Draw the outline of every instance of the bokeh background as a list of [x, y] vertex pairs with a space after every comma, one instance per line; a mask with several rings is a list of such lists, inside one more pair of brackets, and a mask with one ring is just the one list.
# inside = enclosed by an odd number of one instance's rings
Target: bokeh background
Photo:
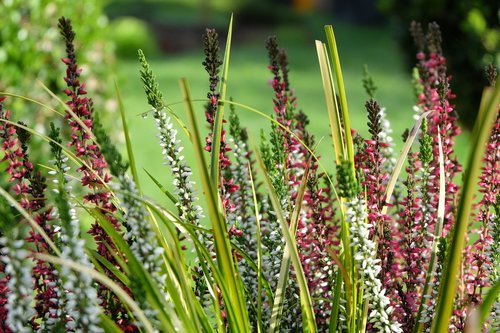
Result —
[[[499, 4], [490, 0], [348, 0], [341, 1], [313, 0], [108, 0], [67, 1], [63, 0], [1, 0], [0, 5], [0, 89], [32, 98], [54, 107], [59, 103], [45, 91], [40, 82], [56, 93], [62, 90], [64, 71], [59, 59], [64, 56], [64, 47], [58, 35], [57, 18], [63, 15], [73, 20], [78, 54], [89, 93], [95, 100], [95, 109], [116, 142], [125, 152], [114, 86], [115, 81], [122, 95], [136, 155], [144, 183], [153, 193], [158, 192], [142, 168], [168, 183], [167, 173], [162, 164], [161, 150], [157, 143], [153, 119], [140, 116], [149, 110], [140, 80], [137, 48], [144, 51], [158, 79], [165, 98], [175, 112], [184, 117], [178, 80], [182, 77], [188, 78], [199, 113], [200, 125], [204, 120], [203, 107], [208, 87], [208, 78], [201, 64], [203, 60], [202, 35], [206, 26], [218, 29], [223, 48], [231, 13], [235, 15], [228, 87], [228, 94], [236, 101], [257, 109], [269, 115], [273, 113], [273, 92], [268, 82], [270, 78], [265, 41], [267, 36], [276, 35], [281, 46], [288, 51], [291, 83], [296, 93], [298, 105], [310, 118], [310, 128], [319, 142], [317, 149], [328, 169], [334, 169], [326, 110], [314, 40], [324, 40], [323, 25], [332, 24], [336, 34], [347, 92], [353, 127], [363, 134], [367, 133], [364, 106], [367, 97], [362, 86], [363, 66], [367, 66], [378, 88], [376, 97], [387, 110], [397, 147], [401, 147], [401, 133], [414, 123], [412, 106], [415, 102], [411, 81], [411, 71], [416, 53], [408, 29], [411, 20], [416, 20], [426, 24], [435, 20], [441, 25], [443, 36], [443, 48], [452, 75], [451, 88], [457, 95], [457, 108], [465, 128], [471, 128], [475, 117], [482, 87], [486, 84], [483, 74], [484, 64], [499, 64]], [[10, 105], [17, 117], [43, 133], [53, 115], [49, 110], [15, 98]], [[261, 129], [268, 132], [271, 125], [264, 119], [243, 109], [237, 111], [256, 145]], [[457, 147], [463, 162], [467, 149], [467, 132], [460, 137]], [[188, 139], [180, 133], [182, 141]]]

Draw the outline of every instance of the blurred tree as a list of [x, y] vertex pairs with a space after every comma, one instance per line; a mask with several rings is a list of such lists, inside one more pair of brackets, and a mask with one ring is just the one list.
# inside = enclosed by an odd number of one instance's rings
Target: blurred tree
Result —
[[[57, 94], [63, 90], [65, 86], [63, 79], [65, 71], [60, 59], [64, 54], [64, 44], [58, 32], [57, 17], [64, 16], [72, 20], [77, 34], [79, 60], [84, 66], [82, 75], [87, 84], [87, 90], [93, 95], [95, 107], [100, 109], [106, 105], [106, 111], [112, 111], [116, 109], [107, 97], [114, 95], [113, 82], [105, 81], [112, 79], [110, 66], [114, 61], [114, 47], [106, 35], [108, 21], [102, 10], [102, 1], [98, 0], [77, 1], [55, 0], [2, 0], [0, 7], [0, 21], [2, 25], [0, 32], [0, 67], [2, 71], [0, 78], [0, 91], [7, 91], [28, 97], [52, 106], [57, 105], [56, 101], [36, 84], [39, 80]], [[35, 112], [39, 107], [19, 99], [11, 99], [8, 106], [17, 114], [28, 118], [27, 122], [43, 133], [44, 127], [35, 125], [44, 123], [42, 118], [48, 112]], [[102, 115], [106, 119], [111, 116]]]
[[499, 2], [492, 0], [411, 0], [407, 1], [389, 0], [378, 0], [378, 8], [391, 19], [407, 57], [408, 63], [412, 65], [415, 63], [413, 42], [408, 29], [412, 20], [425, 24], [435, 21], [441, 26], [443, 45], [443, 51], [448, 59], [449, 72], [453, 74], [453, 78], [451, 82], [452, 88], [457, 95], [456, 104], [461, 121], [468, 127], [472, 127], [476, 117], [482, 90], [486, 82], [484, 75], [484, 65], [493, 63], [498, 66], [500, 59], [499, 51], [500, 43], [499, 12]]

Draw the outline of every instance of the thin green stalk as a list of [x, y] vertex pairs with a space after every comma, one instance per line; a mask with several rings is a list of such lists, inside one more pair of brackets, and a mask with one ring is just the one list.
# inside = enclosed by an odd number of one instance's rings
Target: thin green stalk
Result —
[[381, 211], [381, 215], [386, 215], [388, 210], [391, 199], [396, 183], [401, 172], [405, 161], [411, 147], [417, 135], [424, 118], [425, 118], [431, 113], [435, 111], [431, 110], [422, 114], [418, 119], [412, 129], [403, 147], [389, 179], [384, 195], [384, 205]]
[[25, 96], [20, 95], [12, 93], [0, 91], [0, 95], [12, 97], [21, 99], [40, 106], [47, 109], [61, 117], [64, 117], [64, 114], [58, 111], [43, 103]]
[[339, 113], [336, 96], [335, 87], [332, 76], [331, 67], [326, 48], [326, 45], [320, 41], [316, 41], [316, 46], [322, 79], [330, 125], [331, 133], [335, 155], [336, 164], [340, 164], [342, 160], [342, 156], [345, 156], [347, 152], [345, 151], [340, 114]]
[[330, 24], [325, 26], [325, 31], [330, 52], [330, 56], [331, 56], [333, 60], [334, 70], [338, 88], [340, 99], [340, 104], [345, 138], [345, 142], [347, 150], [347, 156], [345, 156], [352, 164], [352, 170], [355, 176], [354, 167], [354, 152], [351, 132], [350, 119], [348, 110], [347, 99], [344, 84], [341, 66], [336, 42], [333, 28]]
[[[220, 146], [221, 142], [224, 111], [225, 102], [221, 102], [218, 106], [215, 115], [213, 131], [213, 141], [211, 147], [211, 181], [218, 189], [220, 178], [219, 180], [220, 166]], [[229, 68], [229, 64], [231, 45], [233, 17], [232, 15], [231, 17], [229, 25], [223, 64], [223, 71], [221, 77], [219, 90], [221, 94], [220, 99], [225, 101], [226, 93]]]
[[335, 280], [335, 284], [333, 298], [332, 306], [330, 314], [329, 333], [335, 333], [337, 330], [339, 313], [340, 311], [340, 301], [342, 289], [342, 284], [341, 273], [340, 269], [338, 269]]
[[495, 302], [500, 294], [500, 280], [497, 280], [495, 284], [489, 290], [483, 300], [483, 301], [479, 307], [479, 323], [478, 328], [482, 328], [484, 324], [490, 315], [492, 316], [494, 315], [491, 310]]
[[142, 193], [140, 182], [135, 161], [135, 159], [132, 147], [132, 143], [130, 138], [130, 134], [127, 123], [125, 113], [123, 102], [118, 86], [117, 82], [115, 80], [115, 90], [117, 98], [118, 104], [119, 109], [122, 122], [123, 131], [126, 143], [127, 152], [129, 163], [130, 169], [132, 173], [132, 176], [136, 186], [139, 193]]
[[[259, 333], [263, 332], [262, 323], [262, 279], [264, 278], [262, 268], [262, 254], [261, 231], [261, 227], [259, 210], [256, 192], [255, 186], [253, 178], [253, 173], [250, 162], [248, 164], [248, 168], [252, 192], [253, 203], [255, 211], [254, 211], [256, 219], [256, 227], [257, 249], [257, 274], [258, 278], [257, 293], [257, 321], [258, 325], [257, 328]], [[271, 298], [270, 301], [272, 303]]]

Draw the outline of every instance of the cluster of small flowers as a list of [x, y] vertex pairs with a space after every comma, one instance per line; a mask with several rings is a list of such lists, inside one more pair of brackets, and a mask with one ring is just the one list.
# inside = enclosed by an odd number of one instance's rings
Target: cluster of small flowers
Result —
[[177, 131], [173, 126], [171, 120], [164, 111], [165, 107], [159, 85], [148, 63], [142, 50], [139, 50], [139, 58], [142, 68], [140, 72], [142, 80], [144, 84], [144, 89], [147, 96], [149, 105], [153, 108], [153, 115], [157, 127], [160, 144], [166, 165], [168, 165], [174, 178], [173, 183], [177, 196], [177, 205], [181, 221], [197, 225], [199, 224], [199, 220], [204, 216], [201, 207], [196, 203], [198, 199], [195, 195], [194, 183], [191, 179], [192, 173], [191, 169], [186, 163], [182, 154], [183, 147], [180, 145], [181, 141], [177, 137]]
[[[218, 103], [220, 96], [217, 86], [220, 80], [219, 74], [222, 63], [219, 57], [219, 48], [218, 33], [213, 29], [206, 29], [205, 33], [203, 36], [204, 52], [206, 57], [202, 64], [209, 75], [210, 86], [207, 95], [208, 101], [205, 113], [209, 129], [209, 133], [206, 139], [205, 151], [212, 152], [212, 142], [214, 133], [215, 117], [218, 107]], [[227, 179], [222, 171], [229, 167], [232, 163], [227, 154], [232, 150], [226, 140], [226, 130], [222, 128], [221, 133], [219, 153], [219, 161], [220, 181], [219, 188], [223, 206], [226, 214], [234, 209], [233, 205], [230, 200], [231, 194], [237, 190], [238, 186], [234, 184], [233, 179]], [[225, 118], [222, 123], [226, 123]]]
[[500, 191], [500, 113], [499, 113], [491, 133], [486, 149], [486, 154], [484, 158], [484, 164], [480, 178], [479, 185], [479, 191], [482, 195], [478, 205], [480, 207], [475, 220], [480, 224], [478, 228], [472, 230], [477, 236], [477, 240], [472, 244], [467, 245], [464, 250], [464, 269], [462, 278], [464, 286], [464, 292], [462, 298], [458, 300], [463, 306], [457, 310], [465, 312], [461, 317], [466, 318], [466, 311], [468, 306], [477, 306], [481, 304], [484, 292], [495, 282], [498, 277], [495, 271], [498, 266], [498, 261], [495, 260], [497, 244], [493, 245], [494, 241], [492, 233], [495, 229], [494, 225], [496, 217], [494, 212], [494, 208], [498, 203]]
[[388, 120], [385, 107], [381, 107], [378, 114], [380, 121], [381, 126], [381, 130], [377, 138], [380, 143], [380, 152], [386, 161], [382, 166], [383, 174], [390, 174], [394, 168], [396, 161], [394, 150], [394, 141], [391, 135], [393, 131], [391, 127], [390, 121]]
[[372, 226], [364, 221], [368, 218], [366, 202], [355, 197], [346, 202], [346, 221], [350, 222], [351, 244], [354, 250], [354, 259], [360, 275], [364, 283], [364, 298], [370, 301], [370, 306], [369, 321], [378, 332], [403, 332], [399, 323], [390, 317], [394, 309], [390, 304], [390, 300], [386, 295], [386, 290], [382, 288], [382, 283], [378, 277], [381, 270], [380, 259], [376, 259], [376, 244], [369, 237]]
[[[360, 194], [360, 198], [366, 198], [368, 214], [368, 222], [370, 226], [370, 239], [377, 241], [377, 257], [380, 262], [381, 271], [379, 277], [386, 294], [391, 301], [391, 305], [395, 310], [394, 317], [401, 321], [402, 311], [399, 300], [398, 281], [401, 275], [400, 260], [402, 253], [399, 240], [400, 234], [390, 215], [383, 213], [385, 188], [395, 163], [391, 148], [392, 138], [387, 134], [391, 132], [389, 123], [385, 116], [385, 111], [372, 96], [365, 104], [368, 116], [368, 127], [371, 137], [367, 140], [363, 140], [357, 135], [355, 139], [356, 148], [355, 161], [355, 169], [362, 186], [365, 190]], [[373, 95], [373, 91], [367, 91], [369, 95]]]
[[[429, 24], [427, 35], [423, 36], [422, 26], [414, 22], [411, 31], [415, 38], [419, 51], [417, 55], [420, 83], [423, 89], [418, 98], [418, 105], [423, 112], [432, 111], [428, 118], [428, 133], [432, 139], [432, 156], [439, 156], [438, 132], [441, 137], [445, 170], [445, 187], [446, 191], [445, 204], [445, 218], [443, 231], [445, 235], [454, 222], [453, 220], [456, 198], [459, 187], [453, 182], [454, 178], [461, 170], [461, 166], [454, 155], [454, 148], [455, 138], [460, 132], [454, 107], [450, 102], [455, 96], [449, 88], [451, 77], [447, 75], [446, 60], [442, 53], [441, 46], [441, 37], [438, 25], [434, 23]], [[429, 166], [433, 176], [430, 180], [429, 189], [439, 189], [439, 160], [434, 157]], [[431, 204], [437, 208], [438, 196], [437, 190], [433, 195]], [[436, 220], [434, 212], [432, 220]], [[421, 40], [427, 41], [422, 45]], [[432, 231], [434, 225], [430, 225]]]
[[23, 239], [19, 237], [18, 229], [12, 229], [12, 235], [0, 238], [0, 248], [2, 252], [0, 255], [0, 260], [5, 266], [4, 270], [9, 277], [7, 287], [9, 291], [5, 305], [8, 310], [5, 322], [1, 324], [0, 328], [6, 332], [14, 332], [27, 333], [32, 332], [32, 328], [30, 320], [36, 313], [32, 305], [34, 302], [33, 294], [34, 284], [31, 270], [33, 266], [32, 258], [28, 258], [28, 251], [25, 249], [26, 243]]
[[410, 153], [408, 156], [408, 165], [406, 168], [407, 177], [404, 182], [407, 192], [407, 194], [399, 204], [400, 206], [398, 214], [399, 234], [398, 238], [401, 250], [401, 269], [400, 273], [404, 279], [401, 283], [401, 290], [398, 294], [401, 301], [401, 307], [395, 307], [395, 312], [402, 324], [405, 331], [411, 330], [415, 323], [415, 315], [418, 310], [421, 288], [423, 284], [424, 274], [427, 268], [426, 264], [426, 260], [422, 260], [423, 253], [422, 220], [422, 212], [419, 204], [421, 201], [418, 190], [419, 174], [421, 163], [418, 159], [417, 153]]
[[[252, 186], [249, 169], [255, 164], [251, 156], [252, 154], [247, 145], [247, 139], [246, 130], [241, 128], [239, 119], [236, 113], [233, 105], [231, 105], [230, 122], [230, 134], [229, 143], [231, 144], [234, 159], [226, 173], [230, 174], [226, 178], [233, 178], [235, 183], [238, 187], [236, 191], [231, 195], [231, 201], [234, 205], [234, 209], [228, 213], [227, 220], [231, 225], [230, 234], [236, 234], [233, 238], [255, 263], [257, 260], [257, 241], [256, 237], [257, 229], [257, 220], [256, 220]], [[250, 317], [252, 329], [257, 330], [257, 316], [250, 303], [255, 301], [258, 296], [258, 278], [257, 273], [244, 258], [239, 258], [238, 265], [243, 282], [248, 291], [247, 303], [247, 307], [252, 315]], [[266, 302], [266, 294], [263, 293], [264, 305]], [[264, 321], [263, 326], [267, 325]]]
[[[3, 161], [8, 160], [8, 165], [6, 171], [10, 176], [11, 188], [16, 195], [18, 201], [23, 208], [33, 215], [33, 219], [53, 241], [57, 236], [58, 230], [51, 225], [52, 215], [52, 207], [45, 207], [45, 180], [40, 173], [35, 171], [28, 155], [28, 144], [31, 138], [29, 132], [22, 128], [26, 125], [20, 122], [17, 127], [11, 123], [3, 122], [0, 126], [0, 137], [4, 154]], [[57, 272], [52, 265], [40, 260], [35, 260], [32, 274], [33, 274], [35, 294], [35, 315], [31, 320], [34, 329], [38, 329], [40, 321], [44, 323], [52, 318], [57, 318], [59, 308], [57, 296], [59, 292]], [[48, 244], [43, 237], [33, 230], [30, 230], [26, 242], [33, 245], [34, 249], [39, 252], [52, 252]], [[3, 98], [0, 102], [0, 116], [3, 120], [10, 121], [10, 110], [3, 111]]]
[[[105, 218], [120, 232], [120, 224], [114, 215], [117, 209], [112, 200], [112, 194], [108, 185], [112, 178], [107, 169], [108, 165], [99, 147], [92, 139], [93, 120], [92, 115], [93, 108], [92, 101], [86, 96], [85, 84], [80, 82], [79, 78], [82, 71], [78, 67], [73, 41], [75, 36], [70, 19], [61, 17], [58, 26], [65, 42], [67, 57], [61, 60], [66, 66], [66, 77], [64, 78], [68, 88], [63, 91], [70, 99], [66, 103], [71, 111], [66, 111], [65, 118], [70, 126], [72, 134], [69, 146], [73, 146], [77, 156], [84, 161], [83, 165], [76, 170], [83, 174], [81, 180], [82, 186], [89, 188], [91, 192], [84, 196], [84, 201], [94, 204]], [[102, 301], [101, 305], [110, 316], [115, 319], [120, 328], [126, 331], [133, 331], [137, 329], [122, 302], [102, 284], [97, 292]], [[113, 243], [97, 220], [91, 227], [88, 233], [92, 235], [97, 245], [97, 251], [119, 269], [115, 256], [119, 256]], [[109, 272], [110, 277], [116, 276]], [[117, 281], [121, 285], [128, 290], [124, 285]]]
[[422, 312], [420, 322], [424, 324], [424, 332], [428, 333], [431, 329], [432, 320], [437, 303], [441, 278], [443, 271], [443, 267], [445, 258], [446, 250], [446, 238], [441, 238], [434, 241], [439, 241], [437, 256], [436, 268], [432, 273], [429, 285], [431, 289], [429, 294], [424, 296], [424, 301], [422, 304]]
[[170, 168], [174, 177], [173, 184], [175, 186], [179, 200], [176, 204], [179, 208], [181, 220], [193, 224], [198, 225], [199, 221], [202, 216], [202, 210], [200, 206], [194, 203], [199, 199], [195, 196], [193, 184], [195, 183], [191, 180], [192, 172], [189, 166], [185, 162], [184, 157], [181, 153], [183, 149], [180, 145], [181, 141], [177, 137], [177, 130], [174, 129], [169, 117], [163, 112], [155, 112], [154, 117], [159, 131], [160, 145], [163, 149], [162, 153], [164, 156], [165, 162]]
[[[304, 173], [303, 164], [301, 157], [302, 151], [297, 144], [297, 140], [292, 142], [293, 135], [292, 112], [296, 107], [292, 92], [289, 88], [286, 51], [279, 49], [276, 37], [272, 36], [267, 39], [266, 46], [270, 62], [269, 69], [273, 75], [270, 82], [275, 94], [273, 101], [276, 120], [280, 125], [273, 122], [270, 137], [270, 147], [266, 147], [264, 143], [261, 148], [263, 157], [267, 170], [280, 202], [286, 221], [290, 221], [291, 213], [294, 207], [297, 189], [300, 182], [299, 174]], [[273, 211], [271, 209], [267, 218], [263, 222], [263, 242], [270, 251], [264, 256], [265, 272], [273, 287], [277, 285], [285, 243], [280, 226]], [[298, 288], [293, 268], [288, 278], [283, 307], [289, 309], [287, 314], [283, 316], [280, 327], [284, 330], [300, 330], [302, 326]], [[305, 213], [301, 211], [297, 227], [301, 228], [301, 221]], [[298, 247], [301, 241], [297, 240]]]
[[[67, 174], [70, 168], [67, 164], [68, 158], [62, 155], [61, 141], [59, 137], [59, 131], [51, 124], [50, 138], [54, 141], [50, 142], [52, 154], [54, 158], [51, 162], [56, 168], [48, 173], [58, 176], [53, 181], [55, 186], [53, 190], [56, 194], [57, 210], [53, 211], [54, 218], [59, 218], [61, 222], [60, 240], [64, 245], [61, 251], [61, 258], [77, 262], [85, 268], [94, 268], [85, 250], [85, 242], [80, 236], [80, 222], [77, 217], [72, 195], [71, 179]], [[98, 315], [100, 311], [98, 304], [97, 292], [90, 276], [86, 274], [74, 272], [63, 264], [60, 269], [60, 278], [63, 284], [64, 295], [60, 295], [59, 299], [64, 299], [63, 309], [67, 317], [65, 324], [67, 330], [78, 332], [102, 332], [99, 323]]]

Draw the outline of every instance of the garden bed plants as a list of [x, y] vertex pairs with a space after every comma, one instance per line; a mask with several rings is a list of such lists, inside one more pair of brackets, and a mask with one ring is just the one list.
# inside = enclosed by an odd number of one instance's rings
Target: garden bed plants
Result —
[[[145, 98], [151, 108], [140, 121], [154, 121], [166, 169], [174, 181], [165, 184], [162, 175], [147, 174], [173, 205], [163, 206], [143, 192], [139, 176], [146, 161], [135, 160], [132, 148], [135, 134], [129, 131], [118, 86], [115, 94], [120, 109], [127, 157], [123, 157], [108, 135], [94, 104], [81, 77], [71, 20], [62, 17], [57, 25], [66, 44], [64, 92], [49, 92], [60, 107], [37, 105], [50, 109], [58, 117], [43, 134], [34, 130], [35, 125], [19, 121], [7, 105], [15, 98], [30, 99], [7, 92], [0, 92], [0, 134], [3, 168], [0, 208], [0, 332], [206, 332], [478, 332], [499, 330], [498, 273], [500, 229], [500, 89], [494, 65], [486, 70], [490, 85], [485, 87], [471, 141], [471, 151], [466, 167], [459, 165], [454, 149], [455, 137], [460, 133], [438, 25], [433, 22], [425, 30], [417, 22], [410, 26], [417, 50], [413, 84], [415, 92], [415, 125], [399, 134], [405, 140], [400, 152], [396, 152], [384, 108], [376, 98], [376, 85], [367, 70], [363, 82], [367, 95], [366, 108], [369, 137], [362, 137], [351, 122], [333, 27], [325, 26], [326, 42], [315, 41], [326, 103], [325, 126], [330, 126], [331, 154], [320, 158], [315, 152], [320, 139], [308, 130], [307, 108], [295, 94], [286, 51], [279, 47], [277, 37], [269, 37], [265, 44], [269, 58], [270, 88], [275, 93], [268, 112], [240, 103], [229, 96], [232, 20], [228, 30], [224, 53], [220, 48], [219, 34], [208, 28], [203, 36], [205, 58], [199, 69], [207, 72], [207, 96], [202, 100], [192, 98], [187, 80], [181, 78], [179, 102], [166, 100], [144, 53], [139, 49], [138, 75], [144, 84]], [[269, 127], [252, 137], [238, 118], [243, 111], [269, 120]], [[34, 140], [43, 142], [51, 156], [49, 163], [30, 159], [30, 144]], [[322, 162], [329, 159], [336, 165], [335, 171], [325, 168]], [[194, 156], [195, 164], [188, 163], [184, 154]]]

